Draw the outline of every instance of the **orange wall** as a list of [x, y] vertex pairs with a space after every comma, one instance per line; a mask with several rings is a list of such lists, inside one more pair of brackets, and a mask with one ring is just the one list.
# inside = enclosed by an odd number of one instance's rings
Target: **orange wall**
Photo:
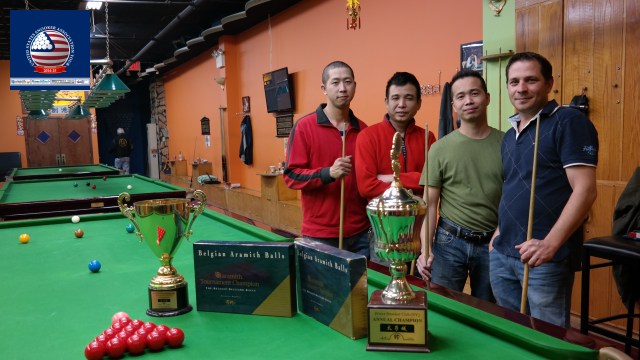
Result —
[[[313, 111], [325, 98], [321, 91], [321, 71], [326, 64], [334, 60], [343, 60], [354, 68], [357, 88], [352, 107], [356, 115], [369, 124], [379, 122], [385, 113], [384, 92], [386, 81], [396, 71], [408, 71], [414, 73], [423, 85], [437, 85], [440, 72], [442, 85], [451, 78], [459, 65], [460, 44], [482, 39], [482, 1], [468, 0], [436, 2], [420, 0], [382, 1], [362, 1], [361, 30], [346, 30], [345, 1], [306, 0], [238, 35], [220, 39], [219, 47], [225, 50], [225, 68], [216, 70], [214, 59], [206, 53], [166, 75], [167, 113], [170, 138], [169, 144], [171, 157], [181, 150], [189, 162], [193, 160], [194, 141], [197, 141], [196, 157], [202, 157], [213, 161], [214, 174], [221, 178], [219, 106], [227, 106], [224, 119], [228, 148], [229, 181], [254, 190], [260, 190], [260, 179], [256, 174], [285, 159], [283, 139], [276, 138], [275, 117], [267, 113], [261, 76], [265, 72], [287, 66], [293, 79], [295, 96], [295, 118]], [[241, 101], [242, 96], [250, 96], [254, 146], [254, 166], [245, 166], [238, 157], [240, 139]], [[416, 118], [420, 125], [429, 124], [429, 129], [437, 133], [437, 126], [441, 94], [423, 95], [423, 105]], [[203, 115], [211, 118], [212, 146], [205, 150], [199, 126], [199, 120]], [[223, 92], [213, 79], [219, 76], [226, 76], [226, 88]]]
[[[0, 152], [21, 152], [22, 162], [23, 167], [27, 167], [27, 159], [25, 137], [17, 135], [16, 116], [21, 116], [22, 114], [19, 92], [15, 90], [10, 90], [10, 68], [9, 61], [4, 60], [0, 60]], [[99, 160], [97, 134], [92, 134], [93, 154], [93, 162], [97, 164]]]
[[16, 134], [17, 129], [16, 124], [16, 117], [22, 114], [21, 106], [18, 91], [10, 91], [10, 74], [9, 61], [0, 61], [0, 126], [0, 152], [22, 152], [22, 165], [26, 167], [26, 149], [24, 137]]

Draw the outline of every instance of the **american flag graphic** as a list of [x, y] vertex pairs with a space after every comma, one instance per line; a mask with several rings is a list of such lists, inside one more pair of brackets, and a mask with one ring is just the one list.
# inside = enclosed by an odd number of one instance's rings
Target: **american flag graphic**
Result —
[[64, 65], [69, 57], [70, 51], [69, 40], [62, 34], [55, 30], [46, 30], [37, 34], [30, 46], [30, 55], [34, 63], [39, 66], [47, 68], [54, 68]]

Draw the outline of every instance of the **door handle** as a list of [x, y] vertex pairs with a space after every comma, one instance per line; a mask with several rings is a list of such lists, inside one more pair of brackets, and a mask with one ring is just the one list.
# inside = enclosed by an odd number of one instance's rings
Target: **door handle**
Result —
[[56, 154], [56, 165], [61, 165], [61, 158], [60, 154]]
[[66, 158], [65, 154], [61, 154], [61, 163], [62, 161], [61, 165], [66, 165]]

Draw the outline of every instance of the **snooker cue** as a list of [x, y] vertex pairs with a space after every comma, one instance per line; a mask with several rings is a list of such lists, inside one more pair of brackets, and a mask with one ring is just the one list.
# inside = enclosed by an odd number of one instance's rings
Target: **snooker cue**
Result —
[[[501, 88], [500, 83], [501, 85], [501, 66], [502, 58], [500, 55], [498, 58], [499, 63], [498, 76], [498, 85], [499, 83], [498, 90], [498, 115], [499, 119], [498, 120], [498, 124], [501, 124], [502, 117], [501, 110]], [[501, 46], [499, 49], [499, 53], [501, 53]]]
[[[532, 178], [531, 183], [530, 198], [528, 222], [526, 242], [532, 240], [533, 218], [535, 198], [536, 175], [537, 169], [537, 160], [540, 118], [536, 119], [536, 128], [534, 142], [534, 151], [532, 169]], [[521, 305], [520, 312], [525, 315], [526, 311], [529, 273], [529, 265], [527, 261], [524, 266], [523, 282], [521, 300]]]
[[[423, 192], [423, 199], [427, 205], [426, 213], [424, 219], [423, 223], [423, 227], [425, 234], [424, 238], [426, 242], [422, 246], [421, 250], [423, 255], [426, 259], [425, 261], [427, 261], [430, 255], [430, 239], [428, 239], [429, 230], [428, 229], [429, 222], [428, 195], [428, 187], [427, 182], [428, 174], [427, 176], [428, 170], [425, 170], [425, 184]], [[428, 157], [429, 137], [428, 122], [425, 125], [425, 169], [428, 165]], [[410, 275], [414, 276], [415, 261], [414, 259], [411, 263]]]
[[[342, 249], [343, 247], [343, 237], [344, 215], [344, 177], [341, 178], [340, 201], [340, 206], [339, 229], [339, 248]], [[346, 157], [345, 156], [345, 152], [346, 136], [348, 128], [347, 120], [344, 123], [344, 129], [342, 135], [342, 158]]]
[[[195, 136], [194, 145], [194, 149], [193, 160], [192, 165], [194, 165], [196, 162], [195, 158], [196, 154], [197, 142], [197, 135]], [[189, 188], [191, 189], [192, 188], [193, 180], [193, 168], [192, 171], [192, 176], [190, 180], [190, 184]]]

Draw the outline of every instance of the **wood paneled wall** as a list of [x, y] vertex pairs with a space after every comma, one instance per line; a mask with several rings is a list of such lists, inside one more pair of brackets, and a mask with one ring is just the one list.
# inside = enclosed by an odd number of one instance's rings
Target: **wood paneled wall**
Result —
[[[598, 130], [600, 147], [597, 174], [598, 197], [593, 207], [585, 230], [587, 238], [609, 235], [611, 231], [613, 209], [628, 180], [640, 162], [640, 147], [637, 142], [640, 137], [640, 69], [637, 65], [637, 59], [640, 54], [640, 1], [634, 0], [516, 0], [516, 47], [518, 51], [534, 51], [542, 54], [550, 60], [554, 68], [554, 97], [563, 104], [569, 104], [573, 96], [585, 93], [589, 99], [589, 116]], [[617, 292], [610, 268], [601, 268], [593, 271], [590, 284], [591, 300], [590, 316], [599, 317], [625, 312]], [[572, 312], [580, 312], [580, 273], [578, 273], [574, 290]], [[612, 324], [619, 327], [625, 327], [623, 320]]]

